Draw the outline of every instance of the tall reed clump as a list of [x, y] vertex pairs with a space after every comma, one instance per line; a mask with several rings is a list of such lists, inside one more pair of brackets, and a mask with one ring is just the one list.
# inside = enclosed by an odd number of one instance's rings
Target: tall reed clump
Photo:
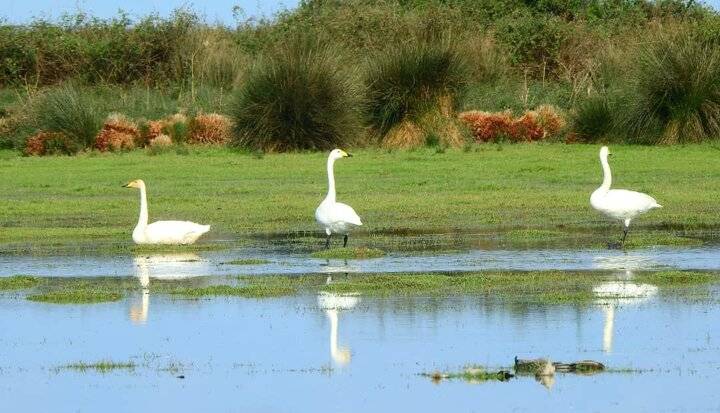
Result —
[[468, 82], [469, 72], [464, 58], [451, 42], [442, 40], [424, 40], [391, 47], [375, 56], [368, 62], [364, 82], [366, 93], [366, 117], [372, 129], [384, 146], [395, 147], [410, 147], [424, 144], [425, 137], [431, 135], [440, 137], [442, 143], [455, 146], [463, 144], [463, 139], [455, 123], [455, 113], [464, 97]]
[[720, 51], [717, 45], [702, 40], [691, 32], [681, 32], [662, 35], [639, 53], [635, 69], [631, 74], [629, 81], [631, 85], [632, 99], [628, 99], [626, 110], [621, 111], [622, 116], [618, 124], [619, 129], [628, 131], [628, 140], [640, 143], [661, 143], [668, 144], [717, 140], [720, 136]]
[[94, 101], [90, 93], [84, 93], [83, 89], [71, 83], [67, 83], [50, 91], [38, 101], [34, 109], [36, 128], [45, 132], [61, 133], [67, 138], [72, 150], [77, 151], [90, 147], [94, 144], [95, 138], [102, 126], [104, 114], [98, 106], [98, 102]]
[[573, 116], [573, 135], [582, 141], [615, 140], [631, 143], [650, 144], [668, 144], [697, 142], [720, 139], [720, 51], [716, 44], [707, 41], [688, 29], [671, 29], [664, 32], [655, 33], [652, 38], [624, 52], [624, 58], [604, 63], [598, 73], [594, 91], [578, 103]]
[[236, 90], [235, 104], [230, 113], [235, 125], [233, 143], [239, 146], [268, 151], [311, 150], [324, 150], [353, 143], [361, 131], [358, 111], [359, 99], [357, 88], [352, 76], [342, 70], [337, 58], [337, 51], [308, 40], [299, 40], [280, 47], [264, 55], [250, 70], [241, 86]]

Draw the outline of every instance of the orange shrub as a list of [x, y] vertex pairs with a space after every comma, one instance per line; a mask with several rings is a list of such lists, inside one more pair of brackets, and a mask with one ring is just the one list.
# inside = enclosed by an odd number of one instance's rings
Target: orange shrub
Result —
[[47, 132], [43, 132], [41, 131], [29, 138], [26, 142], [24, 153], [27, 156], [43, 156], [47, 154], [58, 154], [56, 153], [69, 154], [75, 152], [68, 138], [63, 133]]
[[232, 124], [229, 118], [219, 114], [212, 113], [208, 114], [201, 114], [196, 116], [190, 121], [189, 143], [196, 144], [226, 144], [231, 138], [231, 132]]
[[506, 139], [513, 142], [536, 141], [558, 134], [566, 123], [554, 107], [547, 105], [539, 106], [536, 111], [527, 111], [522, 116], [515, 118], [510, 111], [492, 113], [480, 111], [470, 111], [459, 114], [459, 119], [465, 123], [471, 130], [477, 142], [492, 142]]
[[512, 115], [509, 111], [496, 113], [492, 113], [480, 111], [471, 111], [459, 114], [459, 119], [469, 126], [476, 140], [480, 142], [484, 142], [495, 141], [504, 137], [508, 137], [513, 122]]
[[126, 149], [135, 149], [135, 141], [139, 138], [139, 133], [137, 125], [122, 115], [118, 114], [111, 114], [105, 122], [95, 141], [95, 148], [101, 151], [106, 151], [110, 150], [115, 151]]

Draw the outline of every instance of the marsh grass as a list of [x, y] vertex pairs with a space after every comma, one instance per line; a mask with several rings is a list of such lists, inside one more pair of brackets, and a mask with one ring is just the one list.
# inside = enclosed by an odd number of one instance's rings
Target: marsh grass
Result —
[[70, 139], [71, 145], [67, 150], [71, 153], [90, 147], [94, 144], [96, 136], [101, 129], [105, 114], [97, 101], [92, 99], [92, 95], [78, 85], [70, 83], [51, 90], [39, 99], [34, 111], [37, 128], [44, 131], [61, 133]]
[[123, 362], [118, 362], [110, 360], [102, 360], [100, 361], [90, 363], [81, 361], [64, 365], [57, 368], [60, 370], [72, 370], [84, 373], [90, 371], [99, 372], [97, 373], [106, 374], [118, 370], [134, 370], [137, 366], [133, 361]]
[[309, 39], [302, 38], [265, 53], [249, 71], [243, 82], [235, 92], [235, 104], [231, 111], [235, 126], [234, 145], [266, 151], [311, 150], [323, 150], [346, 146], [356, 141], [361, 132], [359, 113], [359, 97], [353, 73], [343, 69], [338, 61], [339, 51]]
[[692, 32], [682, 30], [676, 33], [661, 33], [659, 37], [646, 48], [640, 51], [630, 82], [633, 96], [619, 123], [619, 127], [636, 136], [629, 140], [641, 143], [662, 143], [666, 144], [696, 142], [716, 140], [720, 137], [720, 52], [716, 45], [704, 41]]
[[310, 255], [314, 258], [331, 259], [361, 259], [376, 258], [384, 256], [385, 252], [379, 249], [367, 247], [342, 248], [332, 248], [314, 252]]
[[35, 287], [40, 284], [40, 280], [36, 277], [23, 275], [16, 275], [9, 277], [0, 277], [0, 291], [9, 290], [14, 290], [27, 289]]
[[[417, 134], [426, 134], [434, 129], [432, 123], [438, 123], [439, 118], [453, 118], [456, 111], [462, 104], [469, 80], [469, 72], [465, 57], [453, 44], [450, 39], [432, 38], [434, 39], [419, 39], [393, 46], [378, 54], [368, 61], [364, 77], [366, 108], [366, 116], [370, 125], [381, 140], [390, 140], [393, 147], [406, 147], [424, 143], [424, 139]], [[441, 136], [448, 135], [447, 131], [442, 131]]]

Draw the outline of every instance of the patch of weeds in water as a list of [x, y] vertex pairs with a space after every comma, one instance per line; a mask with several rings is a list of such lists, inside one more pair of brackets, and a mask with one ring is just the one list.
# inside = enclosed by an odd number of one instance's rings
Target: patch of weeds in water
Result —
[[261, 265], [268, 264], [272, 261], [265, 259], [245, 258], [247, 259], [238, 259], [225, 262], [222, 262], [223, 265]]
[[720, 281], [720, 277], [716, 274], [707, 272], [687, 271], [659, 271], [661, 272], [643, 273], [638, 275], [636, 280], [640, 282], [652, 284], [662, 287], [685, 286], [691, 285], [706, 284]]
[[334, 281], [321, 289], [330, 292], [345, 293], [354, 292], [370, 295], [428, 295], [493, 294], [499, 298], [547, 304], [558, 304], [574, 302], [588, 302], [592, 300], [592, 286], [599, 280], [605, 280], [610, 276], [596, 277], [580, 276], [576, 273], [556, 272], [483, 272], [481, 273], [454, 273], [353, 275]]
[[61, 366], [59, 369], [66, 370], [75, 370], [84, 373], [88, 371], [93, 371], [106, 374], [116, 370], [134, 370], [137, 366], [133, 361], [125, 362], [118, 362], [106, 360], [90, 363], [82, 362], [82, 361]]
[[473, 365], [465, 367], [461, 372], [443, 372], [437, 371], [430, 373], [422, 373], [421, 375], [430, 378], [433, 382], [438, 383], [443, 380], [461, 379], [469, 383], [475, 384], [490, 381], [507, 381], [514, 376], [508, 370], [488, 370], [482, 366]]
[[199, 288], [190, 288], [174, 290], [169, 293], [189, 298], [196, 298], [216, 296], [234, 296], [248, 298], [269, 298], [286, 296], [294, 294], [296, 290], [292, 287], [275, 284], [252, 284], [243, 286], [217, 285]]
[[115, 292], [88, 290], [61, 290], [35, 294], [27, 296], [28, 300], [36, 302], [58, 304], [90, 304], [119, 301], [123, 296], [119, 293]]
[[314, 258], [329, 259], [365, 259], [382, 257], [386, 254], [381, 250], [373, 248], [363, 247], [357, 247], [353, 248], [333, 248], [315, 252], [310, 255]]
[[16, 275], [4, 278], [0, 278], [0, 291], [7, 290], [13, 290], [28, 289], [37, 286], [41, 281], [37, 278], [32, 276], [20, 275]]

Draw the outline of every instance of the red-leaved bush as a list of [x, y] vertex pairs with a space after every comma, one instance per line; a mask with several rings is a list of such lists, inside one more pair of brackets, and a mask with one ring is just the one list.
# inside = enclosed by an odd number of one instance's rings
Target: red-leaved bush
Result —
[[514, 117], [510, 111], [498, 112], [471, 111], [460, 113], [458, 117], [471, 129], [473, 135], [478, 142], [493, 142], [507, 140], [513, 142], [530, 142], [544, 139], [558, 134], [565, 125], [565, 121], [552, 106], [544, 105], [533, 111], [528, 111], [519, 117]]

